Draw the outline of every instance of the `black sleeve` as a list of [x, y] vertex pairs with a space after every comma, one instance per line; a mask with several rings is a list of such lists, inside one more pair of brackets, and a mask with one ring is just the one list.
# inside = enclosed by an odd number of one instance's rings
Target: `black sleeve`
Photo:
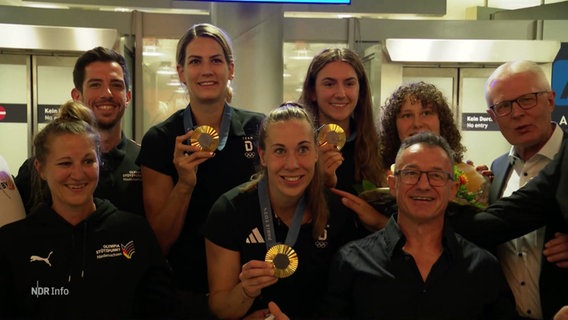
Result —
[[[237, 201], [228, 194], [237, 192], [235, 188], [230, 191], [220, 196], [215, 202], [211, 208], [205, 226], [205, 237], [210, 241], [224, 248], [234, 251], [241, 251], [239, 239], [242, 239], [241, 235], [243, 234], [245, 219], [244, 213], [253, 214], [261, 211], [258, 209], [256, 210], [245, 201], [240, 201], [238, 206], [233, 202]], [[247, 195], [241, 193], [241, 199]], [[244, 235], [246, 239], [246, 231]]]
[[353, 315], [352, 304], [350, 298], [353, 289], [352, 286], [353, 281], [352, 280], [353, 273], [350, 266], [346, 261], [347, 247], [343, 247], [335, 256], [331, 265], [329, 275], [328, 288], [322, 300], [322, 302], [317, 309], [318, 318], [325, 319], [348, 319]]
[[166, 319], [175, 319], [182, 318], [181, 309], [181, 303], [176, 293], [172, 272], [160, 249], [157, 241], [151, 229], [144, 219], [140, 230], [141, 234], [146, 241], [146, 250], [148, 251], [149, 267], [143, 275], [138, 286], [136, 293], [134, 312], [135, 318]]
[[538, 175], [521, 188], [508, 197], [501, 198], [480, 213], [469, 212], [452, 215], [449, 220], [455, 231], [476, 244], [485, 247], [491, 247], [523, 235], [542, 226], [551, 221], [564, 221], [564, 225], [568, 217], [568, 168], [567, 157], [568, 149], [564, 143], [564, 155], [560, 151], [553, 161], [548, 164]]
[[25, 208], [26, 214], [29, 214], [32, 205], [31, 200], [31, 192], [32, 185], [31, 181], [32, 177], [31, 176], [32, 170], [36, 170], [33, 167], [33, 158], [28, 158], [20, 167], [17, 175], [14, 179], [14, 181], [18, 190]]
[[[0, 319], [7, 319], [12, 318], [16, 316], [16, 306], [17, 304], [15, 290], [13, 280], [13, 275], [12, 268], [10, 263], [6, 257], [6, 254], [2, 248], [0, 248]], [[9, 241], [5, 238], [7, 237], [0, 236], [0, 246], [7, 246]]]
[[136, 162], [140, 167], [144, 166], [173, 177], [177, 177], [177, 172], [173, 163], [173, 155], [175, 147], [175, 136], [170, 136], [161, 128], [153, 127], [147, 131], [142, 140], [141, 147]]

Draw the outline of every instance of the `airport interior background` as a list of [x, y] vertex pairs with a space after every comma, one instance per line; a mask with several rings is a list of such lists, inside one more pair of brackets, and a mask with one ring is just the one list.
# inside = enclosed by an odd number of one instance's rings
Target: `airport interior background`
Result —
[[70, 98], [72, 83], [71, 73], [75, 59], [84, 51], [99, 45], [115, 48], [127, 58], [131, 70], [133, 97], [124, 120], [125, 134], [140, 142], [145, 131], [188, 103], [186, 90], [180, 85], [175, 70], [175, 48], [178, 38], [193, 24], [205, 22], [216, 24], [232, 37], [236, 58], [236, 75], [231, 84], [234, 94], [232, 106], [265, 112], [285, 101], [298, 99], [310, 58], [326, 47], [348, 47], [357, 51], [362, 58], [371, 83], [376, 121], [380, 116], [380, 107], [389, 93], [402, 83], [421, 80], [436, 84], [448, 98], [455, 114], [455, 121], [462, 130], [463, 142], [469, 149], [465, 157], [479, 164], [490, 164], [493, 159], [510, 148], [487, 114], [482, 87], [488, 75], [501, 63], [511, 60], [526, 59], [538, 62], [549, 76], [557, 93], [554, 121], [567, 128], [568, 99], [568, 1], [538, 0], [351, 0], [351, 5], [240, 3], [173, 0], [0, 0], [0, 151], [13, 173], [31, 153], [31, 138], [55, 115], [58, 106]]

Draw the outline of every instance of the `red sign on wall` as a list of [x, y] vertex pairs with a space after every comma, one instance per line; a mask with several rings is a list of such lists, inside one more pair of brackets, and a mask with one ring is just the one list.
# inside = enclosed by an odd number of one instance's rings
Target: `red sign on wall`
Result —
[[0, 100], [0, 122], [7, 123], [27, 123], [27, 109], [26, 104], [20, 104], [2, 103]]

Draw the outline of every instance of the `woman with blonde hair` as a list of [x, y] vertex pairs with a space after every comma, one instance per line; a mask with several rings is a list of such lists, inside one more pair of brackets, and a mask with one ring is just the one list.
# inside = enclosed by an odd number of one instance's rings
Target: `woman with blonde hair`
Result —
[[0, 318], [35, 318], [82, 319], [160, 317], [177, 316], [177, 302], [167, 263], [162, 255], [155, 237], [147, 222], [143, 217], [119, 210], [107, 200], [97, 198], [93, 195], [98, 182], [100, 158], [100, 138], [94, 127], [94, 117], [91, 110], [76, 102], [69, 102], [61, 106], [59, 116], [38, 133], [34, 140], [34, 175], [38, 177], [35, 191], [37, 204], [25, 219], [6, 225], [0, 229]]
[[252, 313], [263, 318], [270, 301], [275, 301], [292, 316], [302, 318], [311, 316], [317, 301], [326, 288], [328, 267], [333, 255], [341, 245], [367, 233], [359, 227], [356, 216], [339, 203], [339, 198], [325, 190], [318, 162], [318, 149], [312, 120], [301, 106], [293, 103], [285, 103], [271, 112], [262, 124], [259, 135], [259, 149], [261, 168], [251, 181], [229, 191], [220, 197], [213, 206], [205, 228], [209, 283], [210, 287], [209, 304], [214, 315], [220, 318], [241, 318]]

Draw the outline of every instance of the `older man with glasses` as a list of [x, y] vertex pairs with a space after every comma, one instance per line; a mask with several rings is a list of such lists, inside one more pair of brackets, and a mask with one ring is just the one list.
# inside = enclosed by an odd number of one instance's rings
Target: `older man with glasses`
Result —
[[396, 158], [394, 174], [388, 177], [390, 192], [398, 203], [398, 213], [391, 217], [385, 228], [364, 238], [350, 243], [341, 248], [331, 268], [329, 287], [322, 312], [325, 318], [373, 319], [501, 319], [516, 319], [518, 316], [514, 308], [514, 300], [496, 258], [455, 233], [445, 221], [446, 209], [449, 201], [455, 196], [458, 186], [453, 177], [454, 157], [448, 143], [440, 136], [425, 132], [407, 138], [402, 144]]
[[[485, 94], [488, 107], [487, 112], [499, 128], [505, 139], [512, 145], [510, 151], [497, 158], [492, 164], [491, 169], [495, 176], [491, 187], [490, 204], [502, 197], [508, 196], [523, 186], [536, 175], [554, 158], [567, 134], [551, 118], [554, 105], [555, 93], [542, 69], [536, 63], [528, 61], [514, 61], [505, 63], [496, 69], [486, 82]], [[495, 252], [500, 261], [505, 275], [516, 299], [517, 310], [521, 315], [533, 319], [550, 319], [560, 307], [568, 302], [568, 272], [548, 261], [543, 255], [544, 244], [549, 241], [546, 247], [561, 246], [568, 241], [568, 236], [559, 233], [561, 225], [549, 223], [546, 226], [498, 246]]]

